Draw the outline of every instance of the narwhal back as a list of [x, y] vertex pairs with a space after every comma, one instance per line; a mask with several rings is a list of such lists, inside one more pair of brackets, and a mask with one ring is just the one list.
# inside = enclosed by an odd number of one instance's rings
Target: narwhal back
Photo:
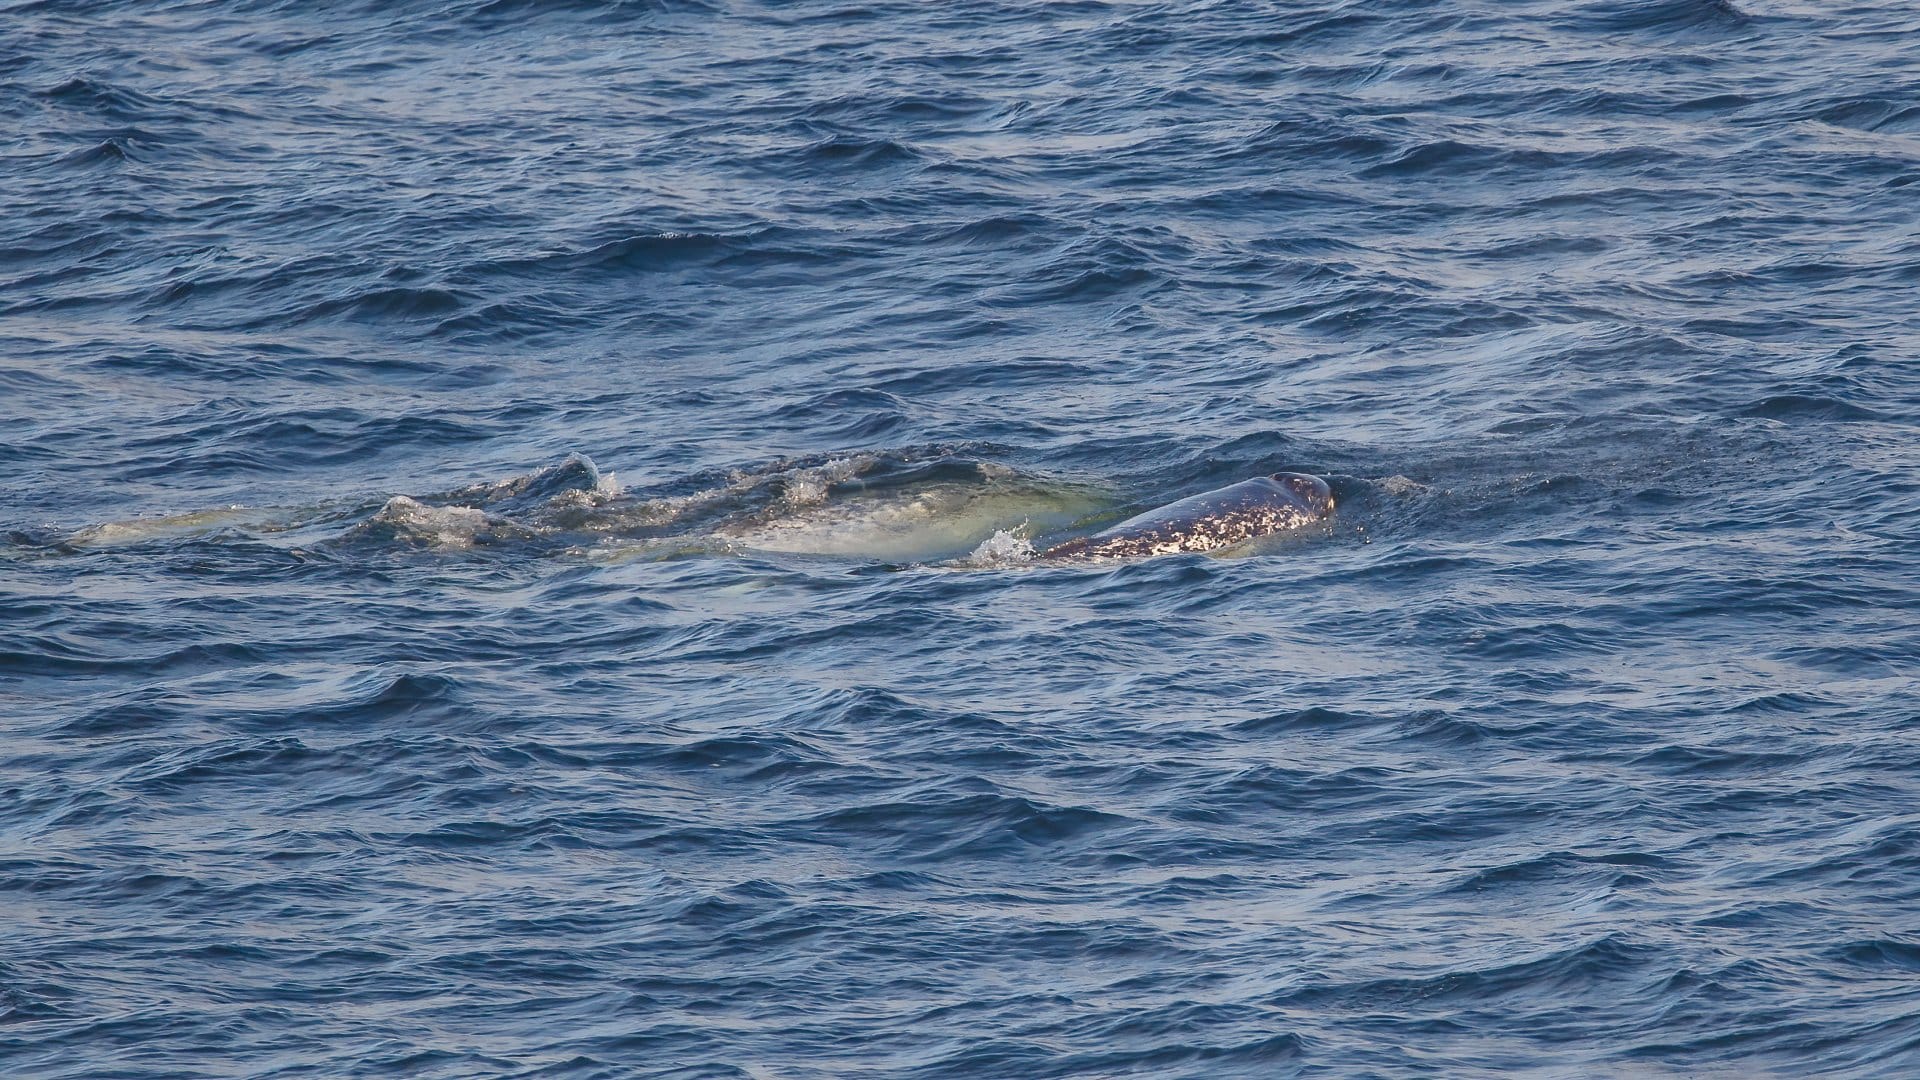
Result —
[[1334, 506], [1325, 482], [1311, 475], [1282, 473], [1272, 477], [1258, 477], [1190, 497], [1130, 518], [1094, 535], [1059, 544], [1042, 552], [1042, 557], [1074, 557], [1113, 558], [1221, 550], [1268, 534], [1296, 528], [1328, 516]]

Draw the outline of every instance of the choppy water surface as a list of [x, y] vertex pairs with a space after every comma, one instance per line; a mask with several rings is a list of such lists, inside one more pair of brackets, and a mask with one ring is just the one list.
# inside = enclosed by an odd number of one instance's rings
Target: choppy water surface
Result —
[[[0, 1042], [9, 1077], [832, 1077], [1910, 1075], [1920, 1070], [1920, 571], [1920, 373], [1920, 17], [1902, 2], [1635, 0], [1564, 3], [749, 3], [424, 0], [357, 4], [0, 3]], [[1034, 543], [1276, 469], [1327, 476], [1341, 505], [1333, 523], [1234, 554], [1081, 564], [1032, 559]]]

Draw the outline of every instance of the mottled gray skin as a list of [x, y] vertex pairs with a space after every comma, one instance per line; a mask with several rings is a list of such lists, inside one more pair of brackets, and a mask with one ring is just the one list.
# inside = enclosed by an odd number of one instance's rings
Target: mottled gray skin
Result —
[[1324, 519], [1334, 511], [1334, 501], [1327, 483], [1318, 477], [1296, 473], [1278, 473], [1268, 477], [1258, 477], [1190, 497], [1128, 519], [1090, 537], [1068, 541], [1040, 552], [1041, 557], [1121, 558], [1218, 550]]

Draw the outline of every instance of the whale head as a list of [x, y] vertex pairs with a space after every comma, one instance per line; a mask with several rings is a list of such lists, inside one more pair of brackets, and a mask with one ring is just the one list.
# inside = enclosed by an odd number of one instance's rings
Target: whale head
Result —
[[1293, 495], [1305, 509], [1317, 517], [1325, 517], [1333, 514], [1335, 503], [1329, 484], [1321, 478], [1303, 473], [1281, 472], [1270, 475], [1270, 479]]

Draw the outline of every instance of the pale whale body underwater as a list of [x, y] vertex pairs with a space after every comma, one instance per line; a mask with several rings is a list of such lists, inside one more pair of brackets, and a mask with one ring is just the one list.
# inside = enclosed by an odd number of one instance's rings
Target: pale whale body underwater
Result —
[[668, 558], [702, 554], [790, 554], [872, 559], [887, 563], [988, 566], [1046, 562], [1131, 559], [1180, 553], [1236, 553], [1329, 519], [1335, 499], [1327, 481], [1305, 473], [1279, 472], [1188, 496], [1109, 524], [1128, 504], [1096, 485], [1029, 475], [1003, 465], [948, 456], [865, 453], [769, 465], [689, 480], [652, 493], [629, 493], [582, 454], [521, 476], [419, 497], [396, 495], [377, 502], [355, 500], [301, 509], [229, 508], [92, 526], [64, 540], [65, 547], [113, 546], [211, 534], [233, 534], [305, 550], [383, 543], [433, 549], [465, 549], [523, 545], [606, 558]]

